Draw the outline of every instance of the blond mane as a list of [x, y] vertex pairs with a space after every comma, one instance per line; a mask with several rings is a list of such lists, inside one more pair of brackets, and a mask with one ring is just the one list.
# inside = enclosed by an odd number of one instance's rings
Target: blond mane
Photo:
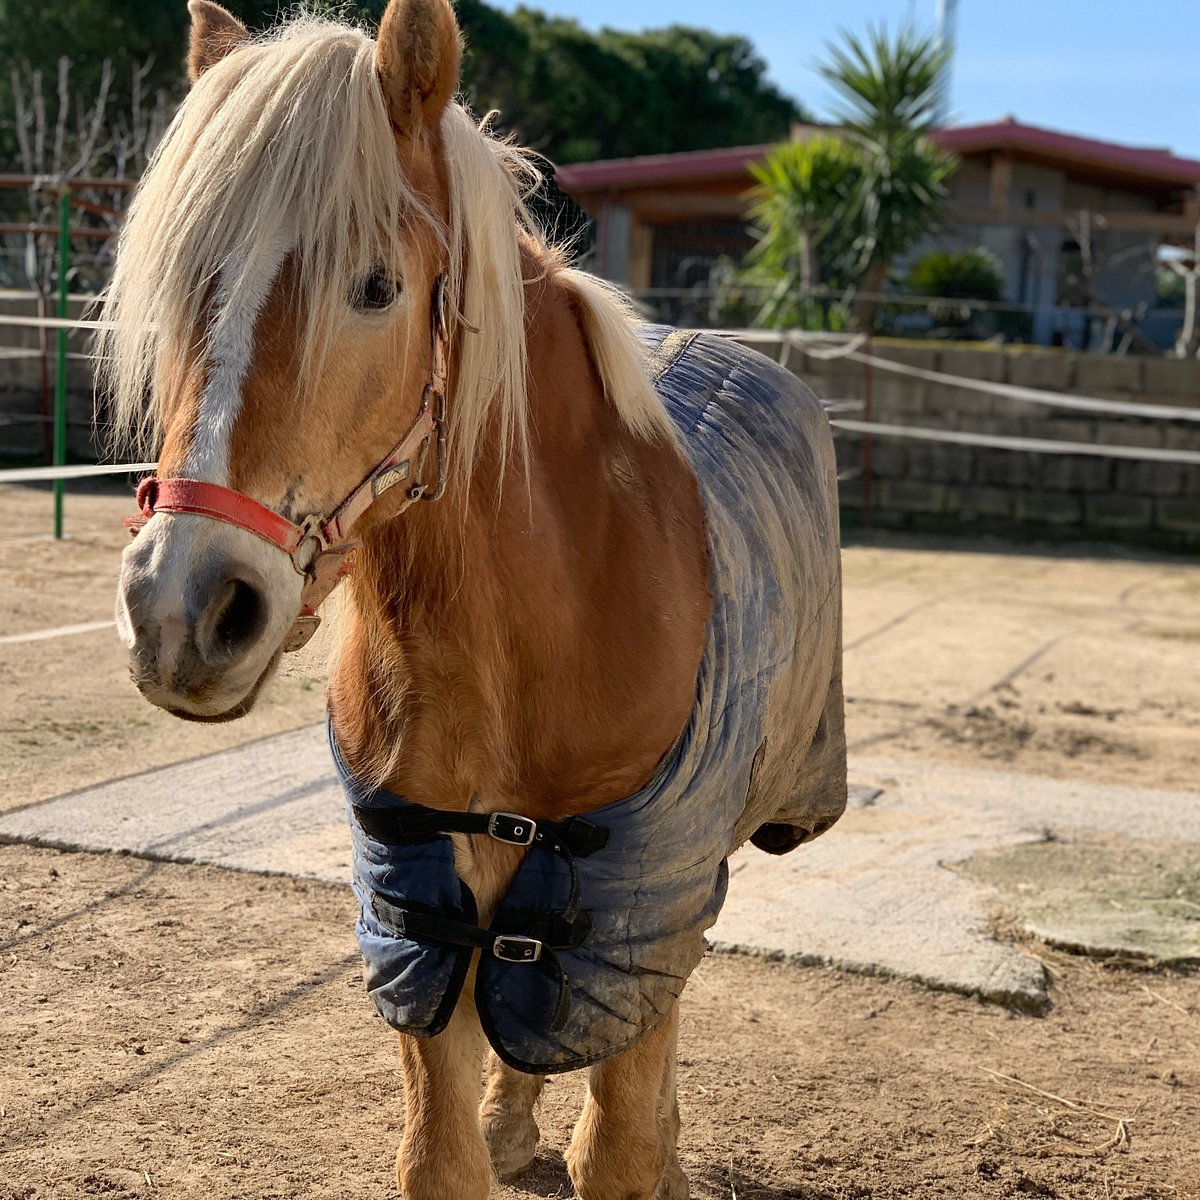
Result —
[[674, 438], [669, 418], [646, 378], [630, 305], [615, 289], [566, 268], [532, 221], [523, 199], [541, 179], [528, 155], [478, 126], [461, 105], [451, 104], [441, 120], [451, 202], [449, 228], [435, 217], [402, 173], [375, 66], [375, 44], [362, 30], [307, 16], [292, 20], [232, 53], [202, 76], [184, 101], [139, 186], [120, 238], [116, 268], [104, 299], [107, 328], [99, 337], [101, 375], [109, 390], [116, 435], [152, 452], [161, 438], [165, 381], [185, 351], [201, 355], [225, 320], [245, 319], [224, 298], [237, 295], [264, 256], [277, 255], [281, 235], [290, 243], [297, 299], [304, 314], [304, 373], [311, 375], [344, 312], [350, 284], [378, 262], [402, 265], [404, 232], [415, 222], [431, 227], [444, 244], [451, 273], [451, 305], [475, 332], [463, 334], [449, 421], [456, 470], [470, 472], [486, 430], [499, 428], [502, 454], [527, 447], [525, 296], [519, 239], [532, 237], [552, 271], [577, 296], [586, 338], [609, 401], [632, 430], [643, 436]]

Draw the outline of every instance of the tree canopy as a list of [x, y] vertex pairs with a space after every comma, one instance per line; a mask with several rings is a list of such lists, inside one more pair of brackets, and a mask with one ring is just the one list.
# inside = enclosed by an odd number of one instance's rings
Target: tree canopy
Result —
[[575, 22], [521, 7], [509, 16], [477, 0], [458, 0], [458, 12], [469, 44], [463, 84], [476, 110], [500, 109], [501, 121], [525, 142], [555, 161], [566, 162], [756, 143], [786, 136], [791, 122], [803, 116], [798, 105], [765, 80], [765, 64], [747, 39], [679, 25], [636, 33], [605, 29], [594, 35]]
[[[797, 104], [767, 81], [765, 64], [747, 39], [679, 25], [636, 33], [606, 29], [594, 34], [575, 22], [522, 6], [510, 15], [479, 0], [456, 0], [456, 8], [468, 45], [462, 87], [475, 111], [499, 110], [498, 126], [557, 162], [726, 146], [775, 140], [786, 136], [790, 122], [804, 115]], [[61, 0], [33, 5], [27, 0], [0, 0], [0, 152], [6, 165], [14, 162], [13, 103], [8, 80], [13, 67], [41, 70], [46, 97], [53, 100], [58, 59], [64, 55], [72, 60], [71, 90], [89, 104], [99, 89], [104, 59], [113, 61], [113, 104], [126, 103], [135, 66], [151, 61], [145, 86], [181, 96], [188, 17], [184, 0]], [[271, 24], [282, 5], [276, 0], [225, 0], [226, 6], [255, 30]], [[363, 3], [328, 5], [374, 25], [387, 0], [367, 0]]]

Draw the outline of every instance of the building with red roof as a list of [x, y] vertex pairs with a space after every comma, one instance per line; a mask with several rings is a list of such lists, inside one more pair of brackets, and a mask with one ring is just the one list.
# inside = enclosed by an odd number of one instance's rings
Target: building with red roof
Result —
[[[1006, 299], [1030, 313], [1034, 341], [1079, 343], [1080, 322], [1105, 311], [1139, 313], [1155, 302], [1158, 247], [1165, 243], [1193, 244], [1200, 217], [1200, 161], [1179, 157], [1164, 149], [1132, 147], [1028, 125], [1009, 117], [995, 122], [946, 128], [934, 137], [961, 158], [951, 182], [948, 227], [917, 249], [915, 257], [935, 248], [987, 247], [1004, 264]], [[649, 295], [701, 289], [719, 258], [739, 260], [753, 243], [746, 221], [749, 164], [763, 159], [773, 147], [761, 145], [567, 165], [558, 169], [556, 182], [596, 220], [596, 270], [635, 291]], [[830, 131], [824, 127], [801, 125], [792, 132], [796, 139]]]

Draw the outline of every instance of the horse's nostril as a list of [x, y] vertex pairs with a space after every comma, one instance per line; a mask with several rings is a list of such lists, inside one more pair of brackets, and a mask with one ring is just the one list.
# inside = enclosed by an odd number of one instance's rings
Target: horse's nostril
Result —
[[226, 581], [210, 607], [210, 617], [202, 621], [208, 636], [197, 638], [202, 653], [209, 661], [232, 658], [240, 654], [261, 635], [266, 624], [267, 606], [264, 598], [254, 585], [237, 578]]

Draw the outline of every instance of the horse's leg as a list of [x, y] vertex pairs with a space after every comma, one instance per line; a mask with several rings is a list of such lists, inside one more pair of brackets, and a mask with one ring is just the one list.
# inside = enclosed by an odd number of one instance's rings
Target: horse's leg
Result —
[[566, 1155], [569, 1174], [582, 1200], [685, 1200], [688, 1185], [678, 1165], [673, 1141], [677, 1118], [674, 1101], [674, 1058], [678, 1016], [677, 1004], [661, 1026], [627, 1051], [591, 1069], [589, 1077], [589, 1094]]
[[405, 1086], [405, 1131], [397, 1157], [397, 1178], [403, 1200], [486, 1200], [492, 1176], [488, 1154], [479, 1125], [478, 1110], [483, 1054], [483, 1036], [473, 1004], [465, 992], [444, 1032], [433, 1038], [423, 1039], [400, 1035], [400, 1054]]
[[533, 1109], [541, 1093], [545, 1080], [544, 1076], [523, 1073], [507, 1066], [493, 1052], [490, 1056], [487, 1086], [480, 1112], [483, 1134], [496, 1172], [502, 1180], [516, 1175], [532, 1162], [539, 1139], [539, 1130], [533, 1115]]
[[689, 1184], [679, 1164], [677, 1151], [680, 1120], [677, 1091], [678, 1004], [671, 1017], [670, 1043], [667, 1049], [660, 1102], [660, 1117], [665, 1159], [664, 1172], [656, 1200], [689, 1200]]

